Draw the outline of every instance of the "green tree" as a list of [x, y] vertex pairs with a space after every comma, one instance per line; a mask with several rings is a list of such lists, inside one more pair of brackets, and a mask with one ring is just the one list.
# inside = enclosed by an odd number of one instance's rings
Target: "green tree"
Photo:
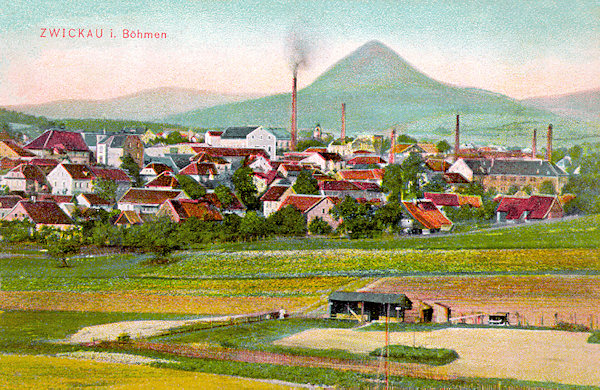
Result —
[[180, 188], [192, 199], [199, 199], [203, 197], [206, 193], [206, 188], [189, 176], [185, 175], [175, 175], [179, 183]]
[[330, 213], [335, 217], [342, 220], [342, 222], [338, 229], [348, 234], [350, 238], [372, 237], [377, 228], [376, 224], [371, 215], [371, 209], [369, 205], [359, 203], [352, 197], [346, 196], [343, 201], [333, 207]]
[[257, 210], [260, 206], [260, 202], [257, 197], [258, 191], [252, 179], [252, 169], [249, 167], [239, 167], [234, 173], [232, 177], [232, 182], [238, 196], [244, 205], [250, 210]]
[[121, 163], [120, 167], [127, 172], [129, 176], [133, 179], [135, 187], [140, 187], [143, 185], [141, 176], [140, 175], [140, 171], [141, 169], [135, 161], [130, 154], [126, 154], [121, 157]]
[[445, 140], [440, 140], [436, 145], [437, 148], [440, 153], [444, 153], [449, 152], [452, 148], [450, 144]]
[[384, 170], [384, 174], [382, 182], [382, 189], [388, 194], [387, 199], [388, 202], [392, 202], [399, 203], [401, 197], [403, 186], [402, 173], [402, 169], [400, 165], [396, 164], [391, 164], [386, 166]]
[[189, 142], [187, 138], [183, 136], [178, 132], [174, 131], [170, 133], [169, 134], [165, 139], [165, 143], [171, 145], [182, 143], [187, 143]]
[[556, 192], [553, 184], [550, 180], [546, 180], [542, 182], [540, 186], [540, 193], [543, 194], [553, 195], [557, 193]]
[[230, 189], [223, 185], [220, 185], [215, 188], [214, 192], [222, 205], [225, 208], [232, 204], [234, 200], [234, 197], [231, 192]]
[[395, 202], [391, 202], [380, 207], [375, 210], [373, 216], [375, 222], [378, 226], [380, 230], [388, 229], [394, 230], [398, 227], [401, 221], [402, 217], [402, 207], [399, 203]]
[[265, 219], [259, 216], [255, 211], [249, 211], [242, 219], [240, 223], [240, 234], [246, 239], [251, 239], [266, 236], [267, 230], [266, 232]]
[[295, 183], [292, 188], [298, 194], [304, 194], [315, 195], [319, 194], [318, 181], [315, 179], [310, 171], [305, 169], [300, 172]]
[[61, 237], [56, 236], [48, 239], [46, 246], [47, 253], [52, 257], [60, 262], [60, 267], [70, 267], [67, 261], [67, 258], [78, 253], [80, 249], [81, 245], [79, 241], [75, 238], [71, 236], [67, 236]]
[[93, 185], [94, 191], [97, 195], [106, 200], [112, 203], [116, 202], [116, 197], [118, 186], [118, 184], [113, 180], [106, 179], [102, 178], [98, 178], [93, 181]]
[[315, 217], [308, 225], [308, 230], [311, 234], [316, 235], [327, 235], [331, 233], [332, 231], [332, 227], [325, 221], [319, 217]]
[[448, 184], [441, 175], [436, 175], [432, 177], [430, 181], [422, 186], [422, 191], [425, 192], [436, 192], [441, 193], [445, 192], [448, 188]]
[[290, 205], [277, 211], [269, 216], [266, 220], [267, 229], [274, 234], [288, 236], [302, 236], [306, 235], [307, 229], [307, 221], [305, 215], [303, 214], [294, 207]]
[[419, 154], [413, 152], [401, 163], [402, 173], [402, 181], [404, 185], [404, 194], [409, 197], [418, 198], [422, 196], [422, 193], [420, 189], [420, 184], [422, 175], [425, 171], [423, 160]]

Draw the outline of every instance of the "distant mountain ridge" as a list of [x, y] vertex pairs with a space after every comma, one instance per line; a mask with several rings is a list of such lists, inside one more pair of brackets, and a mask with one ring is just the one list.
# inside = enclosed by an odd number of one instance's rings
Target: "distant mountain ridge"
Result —
[[585, 120], [600, 120], [600, 88], [586, 91], [574, 93], [543, 97], [529, 98], [521, 101], [525, 104], [540, 109], [547, 110], [556, 114], [569, 116]]
[[169, 87], [150, 89], [112, 99], [94, 100], [65, 100], [33, 105], [6, 106], [7, 109], [33, 115], [42, 116], [53, 119], [62, 119], [66, 118], [81, 119], [93, 118], [104, 119], [137, 120], [142, 121], [157, 120], [172, 115], [198, 109], [254, 98], [258, 95], [244, 94], [227, 94], [201, 90]]
[[[377, 41], [370, 41], [336, 63], [310, 84], [298, 92], [298, 123], [300, 128], [310, 128], [318, 123], [326, 130], [339, 134], [341, 103], [346, 103], [346, 128], [349, 135], [386, 132], [391, 127], [399, 127], [410, 131], [413, 136], [448, 138], [451, 134], [454, 116], [458, 111], [464, 119], [464, 124], [480, 127], [477, 139], [485, 139], [485, 133], [493, 133], [507, 124], [516, 135], [523, 133], [523, 139], [530, 139], [529, 128], [547, 125], [556, 115], [524, 104], [507, 96], [475, 88], [461, 88], [435, 80], [417, 70], [387, 46]], [[188, 126], [217, 127], [237, 126], [257, 123], [269, 126], [290, 128], [290, 94], [286, 93], [240, 102], [221, 105], [167, 117], [164, 121]], [[504, 134], [494, 134], [496, 139]], [[510, 141], [515, 135], [509, 134]]]

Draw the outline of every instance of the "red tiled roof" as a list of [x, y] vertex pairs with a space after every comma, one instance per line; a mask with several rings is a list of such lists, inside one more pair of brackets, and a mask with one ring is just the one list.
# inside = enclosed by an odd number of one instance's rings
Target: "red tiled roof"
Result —
[[114, 223], [114, 225], [126, 225], [124, 224], [135, 225], [141, 224], [144, 222], [143, 221], [140, 215], [135, 211], [130, 210], [126, 210], [121, 212], [117, 219]]
[[365, 150], [356, 150], [358, 151], [354, 151], [353, 154], [357, 155], [358, 154], [372, 154], [373, 152]]
[[223, 133], [223, 131], [208, 131], [207, 134], [211, 136], [221, 136]]
[[352, 182], [346, 181], [323, 181], [318, 183], [320, 190], [325, 191], [359, 191], [362, 189]]
[[182, 175], [202, 175], [204, 176], [212, 174], [216, 176], [217, 172], [215, 165], [212, 163], [193, 162], [178, 172]]
[[73, 179], [80, 180], [91, 180], [95, 178], [95, 176], [90, 167], [84, 164], [74, 164], [65, 163], [61, 164], [68, 173]]
[[424, 192], [424, 198], [430, 200], [437, 206], [451, 206], [456, 207], [460, 206], [458, 194], [448, 193], [436, 193]]
[[325, 147], [309, 147], [302, 153], [325, 153], [327, 152], [327, 148]]
[[530, 212], [527, 217], [527, 219], [542, 219], [546, 216], [553, 204], [557, 200], [555, 196], [548, 196], [534, 195], [529, 198], [529, 202], [527, 208]]
[[461, 184], [465, 184], [469, 183], [468, 179], [467, 179], [461, 174], [457, 172], [454, 172], [450, 173], [445, 173], [444, 175], [444, 179], [449, 183]]
[[216, 164], [229, 164], [227, 160], [222, 157], [217, 156], [213, 156], [208, 153], [204, 152], [202, 152], [195, 155], [192, 159], [192, 161], [203, 162], [213, 163]]
[[47, 166], [56, 167], [59, 163], [59, 161], [55, 159], [45, 158], [35, 158], [30, 161], [30, 163], [39, 166]]
[[204, 221], [220, 221], [224, 219], [218, 211], [211, 208], [207, 203], [196, 200], [186, 199], [182, 199], [180, 200], [169, 200], [165, 202], [165, 206], [170, 206], [173, 211], [177, 214], [179, 221], [194, 217]]
[[429, 200], [418, 200], [413, 202], [402, 202], [405, 207], [412, 217], [428, 229], [441, 229], [442, 227], [451, 226], [452, 222], [441, 213], [437, 208], [434, 203]]
[[305, 213], [321, 201], [327, 197], [315, 195], [314, 196], [308, 195], [288, 195], [280, 205], [279, 210], [281, 210], [287, 206], [290, 205], [294, 207], [301, 212]]
[[39, 200], [52, 201], [58, 204], [69, 203], [73, 202], [72, 201], [72, 196], [70, 195], [65, 195], [45, 194], [40, 194], [39, 196]]
[[94, 205], [98, 206], [105, 205], [107, 206], [111, 204], [109, 201], [94, 193], [84, 193], [80, 195], [85, 198], [90, 205], [94, 206]]
[[9, 170], [14, 168], [23, 163], [25, 163], [25, 161], [20, 159], [13, 159], [6, 157], [4, 157], [0, 159], [0, 169], [3, 170]]
[[371, 169], [369, 170], [342, 170], [338, 172], [341, 178], [345, 180], [379, 180], [383, 179], [383, 170], [379, 169]]
[[152, 189], [130, 188], [123, 196], [119, 202], [120, 203], [149, 204], [159, 205], [163, 203], [167, 200], [176, 198], [182, 194], [182, 191], [178, 190], [162, 190]]
[[122, 169], [114, 168], [104, 168], [90, 167], [95, 176], [102, 179], [109, 180], [125, 182], [131, 182], [131, 180], [127, 174]]
[[179, 183], [176, 177], [169, 172], [164, 172], [160, 174], [155, 178], [143, 186], [147, 188], [155, 187], [172, 188], [174, 189], [179, 187]]
[[320, 152], [316, 154], [319, 154], [324, 160], [329, 161], [335, 161], [335, 162], [339, 161], [343, 161], [343, 159], [338, 153]]
[[382, 192], [382, 188], [378, 185], [376, 183], [360, 181], [353, 181], [349, 182], [351, 183], [362, 190], [365, 190], [375, 192]]
[[425, 153], [432, 154], [436, 154], [440, 152], [435, 144], [425, 143], [418, 143], [417, 146], [424, 150]]
[[58, 130], [46, 130], [44, 133], [25, 146], [26, 149], [41, 150], [49, 150], [56, 149], [70, 151], [84, 151], [89, 152], [89, 149], [82, 136], [81, 133]]
[[216, 147], [200, 146], [192, 147], [192, 149], [195, 153], [199, 153], [203, 152], [207, 153], [212, 156], [227, 157], [244, 157], [252, 155], [261, 155], [266, 158], [268, 158], [268, 154], [263, 149], [251, 148], [234, 148]]
[[528, 212], [526, 219], [541, 219], [545, 218], [555, 202], [559, 202], [556, 196], [533, 195], [529, 197], [503, 196], [501, 198], [500, 203], [496, 211], [499, 212], [506, 212], [506, 220], [512, 220], [521, 219], [524, 212]]
[[350, 165], [359, 165], [380, 164], [384, 164], [387, 162], [378, 156], [358, 156], [351, 159], [347, 162]]
[[227, 207], [223, 207], [223, 206], [219, 200], [217, 195], [214, 193], [208, 193], [201, 199], [216, 207], [219, 209], [227, 211], [242, 211], [247, 209], [240, 201], [234, 193], [230, 193], [233, 198], [233, 202], [229, 205]]
[[429, 158], [431, 159], [427, 159], [426, 163], [427, 167], [433, 171], [438, 172], [445, 172], [450, 168], [451, 164], [448, 162], [442, 159], [437, 159]]
[[277, 201], [281, 200], [282, 195], [291, 187], [287, 186], [284, 186], [274, 185], [276, 186], [271, 186], [260, 199], [260, 200], [264, 202], [267, 201]]
[[35, 157], [36, 155], [24, 149], [15, 142], [11, 140], [5, 140], [0, 142], [10, 149], [17, 155], [20, 157], [28, 158], [29, 157]]
[[24, 163], [12, 169], [11, 172], [19, 172], [27, 180], [35, 181], [42, 184], [47, 182], [46, 176], [43, 172], [38, 166], [30, 164]]
[[58, 205], [57, 203], [50, 201], [36, 201], [22, 200], [17, 206], [21, 205], [29, 217], [35, 224], [54, 225], [65, 225], [73, 223], [67, 215]]
[[151, 163], [147, 165], [143, 168], [148, 168], [153, 170], [157, 175], [159, 175], [164, 172], [173, 172], [172, 168], [162, 163]]
[[304, 168], [300, 165], [295, 164], [291, 164], [283, 163], [285, 164], [281, 164], [280, 168], [285, 170], [289, 172], [301, 172]]
[[0, 208], [3, 209], [12, 209], [17, 203], [23, 199], [21, 196], [15, 195], [3, 195], [5, 196], [0, 196]]
[[483, 204], [482, 200], [480, 196], [468, 195], [460, 195], [459, 198], [459, 203], [461, 206], [464, 205], [468, 205], [472, 207], [479, 208], [483, 206]]

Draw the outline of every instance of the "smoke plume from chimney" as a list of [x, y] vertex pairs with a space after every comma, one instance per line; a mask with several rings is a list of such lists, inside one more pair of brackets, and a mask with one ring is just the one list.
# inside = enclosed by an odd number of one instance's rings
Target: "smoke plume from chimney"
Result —
[[298, 70], [309, 65], [309, 57], [312, 47], [309, 39], [307, 39], [306, 35], [295, 31], [292, 31], [288, 36], [286, 45], [288, 53], [288, 57], [293, 76], [291, 112], [291, 141], [290, 148], [293, 152], [296, 148], [297, 142], [297, 80]]

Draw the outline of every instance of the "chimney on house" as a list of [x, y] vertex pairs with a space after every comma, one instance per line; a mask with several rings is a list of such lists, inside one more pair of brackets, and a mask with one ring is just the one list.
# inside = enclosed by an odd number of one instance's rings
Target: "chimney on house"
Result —
[[395, 128], [392, 128], [391, 133], [391, 148], [389, 154], [389, 164], [394, 164], [395, 162], [394, 149], [395, 149], [396, 141], [396, 135]]
[[459, 114], [457, 114], [456, 117], [455, 138], [454, 152], [455, 156], [454, 160], [457, 161], [460, 155], [460, 129]]
[[291, 129], [291, 137], [290, 150], [295, 152], [297, 143], [297, 72], [298, 71], [294, 70], [293, 79], [292, 94], [292, 98]]
[[341, 116], [341, 135], [340, 137], [343, 142], [345, 141], [346, 135], [346, 107], [345, 103], [342, 103], [341, 108], [342, 109]]
[[532, 147], [532, 158], [535, 159], [537, 154], [537, 129], [535, 129], [533, 130]]
[[546, 159], [547, 161], [551, 161], [552, 155], [552, 132], [553, 128], [552, 124], [549, 124], [547, 132], [547, 142]]

